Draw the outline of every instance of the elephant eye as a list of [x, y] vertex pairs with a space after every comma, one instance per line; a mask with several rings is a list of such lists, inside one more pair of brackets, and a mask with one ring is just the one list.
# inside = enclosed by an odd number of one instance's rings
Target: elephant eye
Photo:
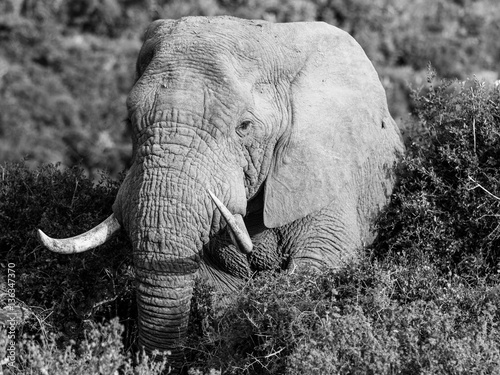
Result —
[[238, 135], [242, 137], [247, 135], [251, 129], [252, 123], [250, 120], [244, 120], [246, 121], [242, 121], [235, 131], [239, 134]]

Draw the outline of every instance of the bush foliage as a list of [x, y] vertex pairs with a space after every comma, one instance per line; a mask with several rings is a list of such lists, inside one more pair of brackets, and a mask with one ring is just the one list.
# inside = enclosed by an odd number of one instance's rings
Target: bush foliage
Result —
[[209, 324], [202, 340], [197, 341], [196, 351], [205, 354], [201, 358], [204, 368], [223, 368], [227, 374], [417, 374], [444, 374], [495, 373], [500, 371], [500, 333], [498, 325], [500, 302], [498, 287], [466, 285], [463, 279], [446, 279], [438, 277], [431, 265], [410, 269], [392, 264], [364, 261], [338, 272], [268, 275], [251, 281], [230, 307], [208, 318], [217, 323]]
[[61, 348], [55, 335], [51, 335], [48, 339], [43, 340], [41, 346], [39, 340], [23, 337], [18, 344], [18, 355], [17, 374], [46, 374], [69, 375], [106, 374], [141, 375], [160, 375], [165, 370], [169, 369], [165, 362], [154, 362], [146, 356], [137, 354], [136, 358], [131, 358], [131, 353], [123, 353], [124, 346], [122, 338], [123, 327], [116, 318], [107, 324], [98, 324], [94, 328], [87, 330], [85, 336], [76, 348], [73, 340], [65, 348]]
[[[35, 337], [48, 345], [40, 354], [44, 358], [51, 357], [53, 340], [63, 347], [73, 341], [82, 339], [87, 331], [94, 328], [98, 324], [118, 315], [127, 329], [124, 343], [129, 347], [134, 340], [135, 326], [133, 319], [135, 312], [130, 246], [124, 235], [118, 236], [97, 250], [73, 256], [67, 256], [49, 252], [39, 244], [36, 235], [37, 228], [60, 237], [68, 237], [87, 230], [109, 215], [119, 183], [104, 176], [96, 185], [78, 168], [61, 171], [60, 167], [49, 165], [31, 171], [25, 164], [6, 164], [0, 168], [0, 244], [2, 273], [0, 280], [1, 293], [0, 318], [6, 319], [5, 313], [9, 312], [7, 302], [7, 263], [14, 264], [16, 305], [20, 307], [17, 318], [22, 322], [17, 331], [20, 338], [25, 334]], [[31, 347], [23, 349], [33, 354], [33, 341]]]
[[[436, 83], [431, 75], [426, 90], [414, 91], [415, 117], [419, 131], [408, 143], [408, 151], [400, 167], [400, 180], [390, 204], [377, 222], [379, 238], [361, 257], [360, 261], [341, 270], [307, 271], [262, 275], [249, 281], [238, 295], [227, 295], [199, 282], [193, 300], [184, 371], [190, 374], [323, 374], [328, 373], [351, 374], [443, 374], [500, 373], [500, 308], [498, 234], [498, 135], [500, 131], [499, 90], [476, 80]], [[104, 176], [95, 184], [78, 168], [63, 170], [53, 165], [32, 170], [22, 164], [5, 164], [0, 171], [0, 239], [2, 278], [7, 263], [16, 263], [17, 346], [15, 370], [2, 361], [3, 368], [15, 374], [122, 372], [127, 373], [155, 373], [163, 365], [139, 356], [133, 344], [136, 336], [136, 318], [130, 245], [123, 235], [89, 253], [67, 256], [50, 253], [37, 244], [35, 231], [38, 227], [59, 238], [84, 231], [108, 215], [119, 183]], [[3, 277], [0, 295], [0, 320], [8, 306], [5, 281]], [[4, 329], [0, 334], [0, 353], [8, 341]]]
[[500, 238], [498, 219], [500, 207], [500, 139], [499, 135], [500, 115], [500, 90], [477, 80], [469, 80], [461, 82], [449, 82], [437, 87], [431, 86], [425, 95], [415, 92], [414, 97], [417, 107], [416, 115], [426, 136], [409, 144], [408, 151], [401, 167], [400, 186], [393, 198], [392, 204], [379, 223], [382, 229], [377, 250], [397, 255], [404, 254], [404, 259], [420, 262], [425, 258], [438, 265], [441, 272], [474, 277], [500, 273], [500, 262], [499, 258]]

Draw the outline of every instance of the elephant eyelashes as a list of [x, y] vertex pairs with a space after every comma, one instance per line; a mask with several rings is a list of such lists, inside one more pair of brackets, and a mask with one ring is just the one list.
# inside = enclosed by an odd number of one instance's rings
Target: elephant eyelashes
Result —
[[239, 136], [242, 137], [246, 136], [250, 131], [252, 127], [252, 123], [250, 120], [246, 120], [242, 122], [241, 122], [239, 126], [237, 127], [236, 131]]

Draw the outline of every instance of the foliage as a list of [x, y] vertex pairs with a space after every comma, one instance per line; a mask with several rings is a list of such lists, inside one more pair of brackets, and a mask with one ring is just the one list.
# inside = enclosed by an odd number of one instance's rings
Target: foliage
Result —
[[500, 299], [497, 286], [469, 285], [463, 278], [442, 278], [432, 265], [419, 265], [409, 269], [390, 262], [383, 264], [366, 259], [339, 272], [331, 270], [278, 275], [268, 274], [251, 281], [228, 307], [222, 308], [216, 304], [219, 296], [208, 299], [211, 314], [203, 316], [206, 322], [210, 322], [194, 350], [199, 357], [189, 365], [205, 371], [218, 368], [229, 374], [391, 374], [395, 373], [458, 374], [478, 373], [493, 374], [500, 371], [500, 330], [498, 324], [500, 316]]
[[162, 374], [164, 369], [168, 369], [167, 361], [155, 362], [144, 355], [137, 355], [136, 359], [131, 358], [130, 353], [125, 353], [122, 339], [123, 327], [115, 318], [107, 324], [99, 324], [87, 331], [85, 337], [78, 346], [73, 340], [65, 348], [61, 349], [54, 334], [41, 343], [31, 338], [23, 337], [17, 344], [17, 362], [15, 367], [9, 367], [9, 374], [47, 374], [70, 375], [105, 374], [144, 375]]
[[[50, 332], [57, 333], [57, 344], [64, 345], [83, 336], [86, 330], [95, 323], [118, 315], [128, 329], [125, 341], [129, 347], [134, 340], [135, 328], [133, 318], [135, 314], [133, 284], [133, 270], [131, 266], [130, 244], [123, 234], [118, 236], [94, 251], [70, 256], [48, 252], [36, 240], [36, 229], [40, 228], [50, 234], [55, 234], [59, 237], [67, 237], [88, 230], [111, 213], [111, 206], [117, 191], [118, 183], [104, 176], [96, 186], [84, 175], [82, 169], [76, 168], [63, 171], [54, 166], [45, 166], [31, 172], [25, 164], [8, 164], [0, 169], [0, 251], [2, 275], [0, 286], [6, 289], [7, 263], [14, 264], [16, 305], [22, 308], [24, 319], [19, 329], [19, 335], [25, 333], [47, 338]], [[2, 294], [0, 309], [7, 304], [7, 295]]]
[[32, 22], [28, 19], [0, 18], [0, 89], [0, 159], [4, 161], [18, 161], [26, 157], [28, 163], [32, 166], [50, 162], [62, 162], [68, 166], [82, 164], [93, 177], [98, 178], [97, 169], [106, 169], [115, 176], [124, 169], [131, 152], [124, 122], [126, 115], [124, 103], [126, 94], [133, 82], [134, 61], [140, 41], [123, 40], [110, 43], [108, 39], [89, 36], [81, 36], [74, 33], [62, 34], [63, 29], [56, 24]]
[[428, 133], [420, 141], [411, 143], [401, 167], [401, 178], [399, 187], [395, 193], [392, 204], [379, 223], [382, 229], [377, 251], [398, 255], [402, 254], [411, 262], [419, 262], [429, 258], [438, 266], [441, 272], [464, 275], [473, 279], [479, 276], [494, 275], [500, 272], [499, 253], [500, 239], [498, 221], [500, 206], [500, 137], [500, 91], [476, 80], [448, 83], [436, 87], [431, 85], [426, 94], [416, 92], [414, 96], [420, 125]]

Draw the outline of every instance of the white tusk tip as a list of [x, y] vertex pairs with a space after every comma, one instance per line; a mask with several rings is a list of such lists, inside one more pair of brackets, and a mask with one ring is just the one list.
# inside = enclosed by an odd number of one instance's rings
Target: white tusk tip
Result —
[[250, 237], [246, 228], [243, 218], [241, 214], [237, 214], [233, 215], [225, 205], [208, 189], [207, 190], [210, 196], [226, 221], [233, 244], [242, 252], [246, 254], [251, 253], [253, 249], [253, 245]]
[[42, 230], [38, 229], [37, 230], [37, 236], [40, 242], [46, 247], [48, 247], [50, 242], [50, 237], [47, 236]]

